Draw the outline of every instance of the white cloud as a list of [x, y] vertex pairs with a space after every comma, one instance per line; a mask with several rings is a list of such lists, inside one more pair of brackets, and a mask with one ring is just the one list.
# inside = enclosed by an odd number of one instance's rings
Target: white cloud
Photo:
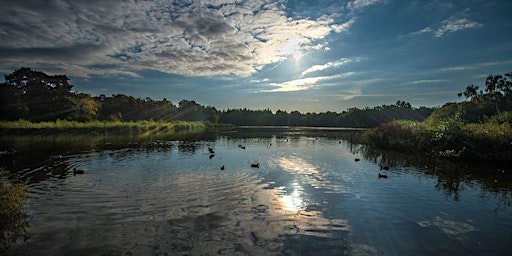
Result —
[[276, 86], [278, 88], [262, 91], [265, 92], [285, 92], [298, 91], [310, 89], [312, 87], [318, 82], [324, 80], [328, 79], [331, 77], [327, 77], [321, 76], [323, 77], [318, 77], [304, 78], [288, 81], [281, 83], [273, 83], [269, 84], [272, 86]]
[[414, 35], [427, 33], [431, 33], [432, 32], [432, 28], [428, 27], [426, 27], [418, 31], [411, 33]]
[[347, 5], [348, 8], [353, 9], [361, 9], [366, 7], [372, 5], [376, 4], [380, 2], [384, 2], [381, 0], [356, 0], [349, 2]]
[[349, 100], [359, 97], [363, 96], [362, 95], [361, 93], [356, 93], [354, 94], [340, 94], [336, 96], [338, 96], [342, 99], [345, 100]]
[[462, 66], [455, 66], [443, 68], [440, 69], [440, 71], [445, 71], [443, 72], [450, 71], [459, 71], [470, 70], [481, 69], [482, 67], [497, 66], [504, 65], [508, 65], [512, 64], [512, 61], [495, 61], [493, 62], [488, 62], [478, 63], [470, 65]]
[[424, 84], [435, 83], [446, 82], [450, 80], [442, 79], [429, 79], [431, 80], [426, 79], [424, 80], [417, 80], [410, 82], [413, 84]]
[[[481, 27], [484, 25], [482, 24], [468, 19], [470, 9], [465, 9], [460, 11], [454, 15], [444, 20], [438, 24], [432, 26], [428, 26], [418, 31], [411, 33], [413, 35], [428, 33], [432, 33], [436, 37], [442, 37], [444, 34], [458, 31], [468, 29]], [[448, 4], [448, 6], [438, 8], [442, 8], [449, 9], [453, 7], [452, 4]]]
[[8, 58], [2, 53], [0, 69], [25, 62], [38, 63], [42, 66], [54, 63], [64, 63], [69, 67], [77, 67], [67, 73], [85, 77], [95, 73], [94, 69], [100, 67], [105, 70], [124, 72], [143, 69], [148, 69], [188, 76], [234, 75], [239, 76], [249, 76], [264, 66], [289, 58], [291, 52], [312, 49], [317, 45], [326, 45], [321, 43], [329, 34], [346, 30], [354, 21], [350, 20], [341, 25], [332, 17], [322, 16], [317, 19], [303, 18], [290, 18], [285, 15], [285, 0], [272, 1], [268, 0], [239, 1], [221, 0], [211, 1], [206, 4], [202, 1], [138, 1], [134, 2], [122, 1], [77, 1], [63, 2], [55, 0], [43, 3], [21, 2], [12, 2], [4, 3], [0, 12], [0, 23], [5, 24], [0, 29], [0, 33], [4, 39], [0, 41], [0, 53], [9, 52]]
[[260, 91], [263, 92], [287, 92], [307, 90], [318, 86], [318, 83], [322, 81], [337, 79], [349, 76], [355, 74], [352, 72], [348, 72], [342, 74], [331, 76], [322, 76], [305, 78], [301, 78], [294, 80], [284, 82], [280, 83], [270, 83], [270, 86], [277, 87], [273, 89]]
[[309, 68], [302, 72], [300, 76], [301, 78], [307, 75], [308, 74], [325, 70], [341, 66], [349, 63], [354, 61], [358, 61], [360, 60], [359, 58], [353, 59], [343, 58], [339, 60], [334, 62], [329, 62], [325, 64], [321, 65], [315, 65]]
[[355, 16], [348, 21], [342, 24], [335, 24], [331, 25], [331, 29], [332, 28], [334, 32], [339, 33], [346, 31], [355, 23], [356, 19]]
[[443, 24], [440, 28], [436, 30], [434, 34], [435, 34], [436, 37], [440, 37], [444, 35], [445, 33], [454, 32], [461, 30], [480, 27], [484, 26], [482, 24], [477, 22], [471, 21], [465, 18], [460, 18], [452, 17], [442, 22]]

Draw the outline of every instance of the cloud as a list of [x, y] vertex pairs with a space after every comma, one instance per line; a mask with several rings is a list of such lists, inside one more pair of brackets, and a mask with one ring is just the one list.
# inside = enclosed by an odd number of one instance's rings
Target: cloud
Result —
[[[454, 15], [444, 20], [438, 24], [433, 26], [428, 26], [418, 31], [411, 33], [413, 35], [428, 33], [432, 33], [436, 37], [441, 37], [447, 33], [457, 32], [457, 31], [474, 28], [482, 27], [484, 25], [482, 24], [468, 19], [470, 9], [469, 8], [460, 11]], [[438, 5], [436, 3], [437, 8], [450, 9], [453, 7], [453, 3], [446, 3], [445, 2], [446, 6], [442, 6], [442, 4]]]
[[411, 33], [414, 35], [422, 34], [426, 33], [430, 33], [432, 32], [432, 28], [428, 27], [426, 27], [418, 31]]
[[443, 25], [438, 29], [434, 33], [436, 37], [442, 37], [445, 33], [454, 32], [461, 30], [480, 27], [484, 26], [482, 24], [477, 22], [471, 21], [465, 18], [460, 18], [452, 17], [442, 22]]
[[353, 59], [343, 58], [339, 60], [334, 62], [329, 62], [325, 64], [321, 65], [315, 65], [309, 68], [302, 72], [300, 76], [301, 78], [307, 75], [308, 74], [325, 70], [341, 66], [349, 63], [354, 61], [358, 61], [360, 60], [359, 58]]
[[[291, 18], [286, 15], [286, 1], [282, 0], [271, 1], [267, 0], [241, 1], [219, 0], [206, 3], [198, 0], [186, 1], [72, 1], [66, 2], [53, 0], [42, 2], [37, 1], [9, 1], [3, 4], [0, 14], [0, 35], [4, 38], [0, 42], [0, 52], [8, 54], [1, 56], [0, 69], [6, 69], [21, 63], [54, 67], [57, 62], [73, 68], [67, 74], [85, 77], [97, 73], [94, 67], [101, 66], [113, 72], [131, 72], [142, 69], [148, 69], [187, 76], [209, 76], [224, 75], [249, 76], [264, 66], [289, 58], [290, 51], [315, 49], [330, 33], [339, 33], [348, 29], [354, 20], [340, 24], [333, 16], [322, 16], [315, 19], [309, 18]], [[365, 4], [355, 1], [354, 6]]]
[[376, 4], [380, 2], [385, 2], [381, 0], [355, 0], [350, 2], [347, 5], [348, 8], [353, 10], [360, 9]]
[[322, 76], [305, 78], [301, 78], [293, 80], [280, 83], [270, 83], [270, 86], [277, 87], [273, 89], [267, 90], [263, 90], [260, 92], [287, 92], [307, 90], [317, 86], [319, 82], [329, 80], [337, 79], [346, 77], [355, 74], [352, 72], [345, 73], [332, 76]]
[[437, 83], [446, 82], [450, 80], [442, 79], [427, 79], [425, 80], [417, 80], [410, 82], [413, 84], [422, 84]]
[[322, 77], [318, 77], [304, 78], [298, 79], [281, 83], [272, 83], [269, 85], [273, 86], [277, 87], [277, 88], [269, 90], [265, 90], [262, 92], [288, 92], [305, 90], [309, 89], [313, 86], [318, 82], [324, 80], [329, 79], [329, 77], [328, 77], [320, 76]]
[[480, 69], [483, 67], [506, 65], [508, 65], [512, 64], [512, 61], [492, 61], [494, 62], [489, 62], [477, 63], [472, 65], [460, 66], [455, 66], [443, 68], [442, 68], [439, 70], [445, 72], [448, 71], [458, 71], [471, 70]]
[[353, 18], [352, 18], [346, 22], [341, 24], [335, 24], [331, 25], [331, 29], [332, 28], [334, 32], [339, 33], [346, 31], [355, 23], [356, 19], [354, 16]]

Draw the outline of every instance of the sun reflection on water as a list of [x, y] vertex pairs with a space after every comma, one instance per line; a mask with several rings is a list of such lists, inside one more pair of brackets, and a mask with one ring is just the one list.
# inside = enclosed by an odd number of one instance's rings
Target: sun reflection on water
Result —
[[294, 189], [292, 193], [287, 195], [282, 195], [279, 199], [283, 206], [283, 209], [287, 211], [298, 211], [300, 210], [304, 207], [303, 190], [297, 182], [296, 181], [293, 185]]

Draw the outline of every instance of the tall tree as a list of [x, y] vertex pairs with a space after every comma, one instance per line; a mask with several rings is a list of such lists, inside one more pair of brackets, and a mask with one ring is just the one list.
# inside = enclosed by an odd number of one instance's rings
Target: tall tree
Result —
[[65, 119], [70, 117], [74, 110], [74, 105], [70, 98], [72, 86], [68, 83], [69, 79], [66, 75], [57, 75], [51, 76], [39, 71], [34, 71], [29, 68], [21, 68], [10, 74], [5, 76], [5, 85], [11, 89], [4, 92], [13, 95], [4, 95], [14, 97], [16, 108], [21, 115], [33, 121], [40, 121], [60, 119]]

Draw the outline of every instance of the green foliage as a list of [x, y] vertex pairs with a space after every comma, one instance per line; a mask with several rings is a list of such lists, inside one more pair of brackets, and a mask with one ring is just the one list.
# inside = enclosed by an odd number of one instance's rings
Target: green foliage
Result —
[[141, 121], [131, 121], [127, 122], [113, 121], [95, 121], [83, 122], [62, 120], [58, 120], [54, 122], [32, 122], [25, 120], [20, 120], [16, 121], [6, 121], [0, 122], [0, 132], [7, 135], [12, 134], [20, 135], [27, 134], [39, 134], [43, 135], [55, 133], [60, 134], [64, 132], [73, 133], [77, 132], [95, 134], [102, 134], [106, 132], [110, 134], [128, 134], [142, 136], [150, 136], [173, 135], [177, 133], [185, 131], [196, 132], [207, 130], [224, 129], [230, 129], [233, 125], [207, 122], [191, 121], [174, 121], [170, 122], [145, 120]]
[[[168, 121], [199, 121], [215, 123], [221, 122], [238, 125], [267, 126], [318, 126], [341, 127], [374, 127], [381, 123], [399, 119], [418, 120], [423, 120], [431, 113], [432, 109], [423, 107], [414, 109], [409, 102], [399, 101], [394, 104], [362, 109], [352, 108], [342, 112], [307, 113], [303, 114], [296, 111], [290, 113], [279, 110], [274, 114], [270, 109], [260, 110], [234, 109], [221, 112], [213, 107], [200, 105], [194, 101], [182, 100], [176, 106], [166, 99], [158, 101], [147, 98], [137, 98], [120, 94], [109, 97], [104, 95], [97, 97], [71, 91], [72, 86], [65, 75], [50, 76], [42, 72], [32, 70], [28, 68], [22, 68], [10, 74], [5, 76], [6, 83], [0, 85], [0, 119], [8, 121], [12, 121], [22, 119], [34, 122], [44, 122], [62, 120], [89, 122], [97, 120], [118, 121], [140, 121], [145, 120]], [[144, 127], [139, 127], [135, 125], [131, 129], [137, 132], [146, 131]]]
[[420, 150], [426, 147], [426, 142], [424, 138], [427, 137], [427, 130], [424, 123], [416, 121], [408, 121], [398, 120], [379, 125], [379, 126], [373, 129], [367, 130], [363, 133], [363, 140], [368, 144], [378, 147], [378, 148], [389, 149], [400, 152], [405, 152], [413, 148]]
[[179, 108], [167, 100], [157, 101], [147, 98], [143, 99], [119, 94], [107, 98], [104, 94], [96, 98], [86, 94], [73, 92], [71, 90], [73, 86], [69, 84], [67, 76], [63, 75], [51, 76], [39, 71], [34, 71], [29, 68], [21, 68], [5, 76], [5, 83], [0, 84], [0, 119], [8, 121], [23, 119], [35, 122], [63, 120], [71, 120], [85, 122], [96, 120], [123, 121], [139, 121], [143, 120], [174, 121], [180, 120], [187, 121], [199, 121], [218, 122], [220, 113], [215, 108], [198, 104], [193, 101], [181, 101]]
[[[28, 197], [27, 187], [21, 184], [9, 185], [0, 180], [0, 252], [4, 251], [12, 244], [16, 242], [19, 238], [24, 236], [26, 229], [28, 225], [27, 220], [27, 216], [23, 211], [25, 202], [27, 201]], [[2, 170], [0, 170], [0, 178], [2, 175]]]
[[382, 149], [389, 149], [401, 152], [417, 152], [439, 157], [473, 160], [480, 159], [504, 163], [512, 161], [512, 119], [511, 82], [512, 72], [503, 76], [489, 76], [486, 81], [486, 90], [476, 93], [478, 86], [470, 86], [461, 94], [465, 95], [470, 101], [458, 103], [449, 103], [436, 110], [423, 122], [398, 121], [382, 124], [376, 128], [368, 131], [363, 135], [366, 143]]
[[412, 152], [421, 153], [438, 157], [468, 159], [485, 159], [491, 161], [512, 161], [512, 129], [510, 123], [503, 123], [489, 122], [482, 124], [466, 124], [462, 122], [460, 116], [456, 115], [451, 118], [434, 123], [422, 122], [400, 121], [396, 121], [380, 125], [377, 128], [366, 131], [363, 136], [365, 142], [370, 145], [383, 149], [391, 150], [399, 152]]
[[263, 110], [233, 109], [222, 112], [220, 116], [220, 122], [246, 126], [268, 126], [272, 125], [279, 126], [306, 126], [329, 127], [348, 127], [361, 128], [374, 127], [381, 123], [387, 122], [400, 119], [417, 120], [424, 120], [431, 113], [433, 109], [424, 107], [417, 108], [413, 108], [410, 103], [398, 100], [396, 104], [379, 106], [372, 108], [366, 108], [362, 109], [356, 108], [351, 108], [341, 113], [332, 112], [314, 113], [308, 113], [302, 114], [297, 111], [289, 112], [279, 110], [273, 113], [269, 109]]

